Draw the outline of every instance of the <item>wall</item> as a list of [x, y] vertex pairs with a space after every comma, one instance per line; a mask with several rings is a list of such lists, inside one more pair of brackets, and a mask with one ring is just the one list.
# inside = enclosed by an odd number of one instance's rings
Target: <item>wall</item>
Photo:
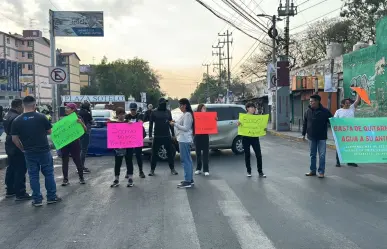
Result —
[[81, 88], [89, 85], [89, 76], [90, 75], [81, 73], [80, 76], [80, 80]]
[[[52, 100], [52, 89], [50, 84], [49, 86], [49, 67], [51, 64], [50, 47], [45, 41], [41, 40], [35, 40], [34, 43], [34, 60], [35, 72], [36, 92], [36, 96], [40, 98], [41, 103], [51, 104]], [[40, 90], [38, 88], [40, 84]]]
[[70, 95], [80, 95], [80, 70], [79, 66], [80, 66], [78, 58], [73, 54], [67, 58], [69, 58], [69, 62], [70, 82]]

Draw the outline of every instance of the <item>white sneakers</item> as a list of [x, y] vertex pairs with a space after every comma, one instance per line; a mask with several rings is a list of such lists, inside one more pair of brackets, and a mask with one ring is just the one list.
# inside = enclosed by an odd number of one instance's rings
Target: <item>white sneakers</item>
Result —
[[[195, 173], [195, 175], [200, 175], [202, 172], [200, 170], [196, 170]], [[205, 177], [206, 176], [209, 176], [210, 175], [209, 172], [204, 172]]]

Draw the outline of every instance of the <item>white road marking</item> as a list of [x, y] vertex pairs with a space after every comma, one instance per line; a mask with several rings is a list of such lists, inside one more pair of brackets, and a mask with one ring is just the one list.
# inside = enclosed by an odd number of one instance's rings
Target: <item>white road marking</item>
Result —
[[200, 249], [200, 245], [192, 212], [190, 206], [187, 194], [187, 191], [191, 191], [189, 188], [188, 190], [182, 189], [178, 189], [177, 185], [181, 181], [171, 181], [165, 185], [164, 212], [164, 248], [173, 249], [179, 249], [183, 247], [189, 249]]
[[250, 214], [243, 205], [235, 193], [224, 180], [210, 180], [209, 182], [221, 192], [222, 197], [223, 201], [218, 201], [218, 204], [223, 213], [228, 219], [230, 226], [237, 236], [242, 249], [275, 249], [275, 247], [271, 241], [266, 235], [256, 221], [252, 218]]

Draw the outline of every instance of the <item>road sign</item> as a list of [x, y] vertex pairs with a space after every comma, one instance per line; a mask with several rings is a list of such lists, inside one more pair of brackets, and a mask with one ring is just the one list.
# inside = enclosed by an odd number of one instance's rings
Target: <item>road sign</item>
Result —
[[49, 70], [49, 84], [68, 84], [69, 80], [67, 69], [66, 67], [50, 67]]

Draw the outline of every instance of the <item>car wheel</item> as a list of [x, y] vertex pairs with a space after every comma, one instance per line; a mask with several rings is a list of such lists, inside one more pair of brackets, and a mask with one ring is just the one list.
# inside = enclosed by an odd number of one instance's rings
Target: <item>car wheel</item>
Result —
[[[164, 145], [161, 145], [158, 150], [157, 153], [159, 161], [166, 161], [168, 160], [167, 151], [168, 150], [166, 150]], [[172, 146], [172, 152], [174, 158], [176, 154], [176, 150], [174, 146]]]
[[244, 153], [243, 145], [242, 141], [242, 137], [241, 136], [237, 136], [234, 140], [232, 144], [232, 150], [234, 154], [238, 155]]

